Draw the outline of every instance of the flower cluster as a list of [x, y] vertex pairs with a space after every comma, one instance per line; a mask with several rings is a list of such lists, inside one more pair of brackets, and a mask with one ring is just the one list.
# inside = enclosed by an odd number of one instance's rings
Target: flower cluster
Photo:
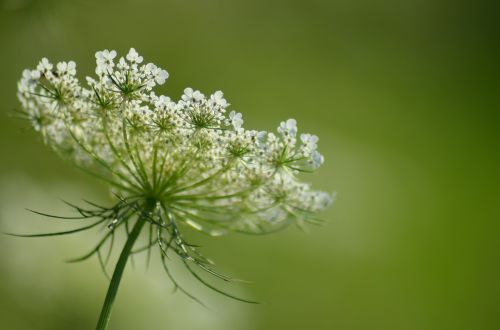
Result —
[[206, 265], [194, 247], [184, 241], [178, 225], [185, 224], [197, 230], [216, 236], [231, 231], [251, 233], [266, 233], [280, 229], [292, 223], [316, 222], [315, 214], [332, 204], [332, 196], [323, 192], [312, 190], [310, 185], [299, 180], [301, 173], [315, 171], [323, 162], [323, 157], [317, 150], [318, 136], [298, 133], [296, 121], [292, 118], [280, 123], [276, 133], [244, 129], [242, 114], [231, 109], [222, 92], [218, 91], [209, 96], [187, 87], [179, 101], [154, 93], [154, 86], [164, 84], [169, 74], [152, 63], [144, 64], [143, 59], [132, 47], [125, 57], [117, 58], [116, 51], [103, 50], [96, 53], [96, 77], [87, 77], [85, 86], [76, 77], [76, 66], [73, 61], [54, 64], [43, 58], [34, 70], [25, 70], [18, 84], [18, 95], [25, 113], [35, 130], [41, 133], [45, 142], [60, 154], [76, 162], [79, 167], [100, 177], [111, 185], [119, 202], [113, 210], [112, 222], [106, 224], [112, 230], [129, 220], [133, 213], [144, 212], [149, 224], [159, 230], [150, 239], [151, 244], [157, 243], [162, 250], [171, 249], [186, 261]]

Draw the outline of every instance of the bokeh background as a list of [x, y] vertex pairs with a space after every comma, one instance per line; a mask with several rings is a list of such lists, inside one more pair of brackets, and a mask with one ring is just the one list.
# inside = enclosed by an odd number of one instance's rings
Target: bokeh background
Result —
[[[304, 233], [295, 228], [265, 238], [236, 235], [214, 239], [195, 236], [205, 252], [216, 260], [222, 271], [253, 282], [229, 286], [231, 291], [264, 302], [260, 305], [247, 305], [212, 294], [179, 270], [181, 280], [209, 305], [207, 310], [178, 293], [171, 294], [172, 286], [156, 264], [146, 270], [141, 256], [128, 266], [112, 316], [110, 329], [215, 329], [220, 330], [313, 329], [414, 330], [429, 329], [500, 329], [499, 237], [500, 45], [499, 11], [494, 1], [396, 0], [369, 1], [323, 0], [170, 0], [112, 1], [0, 0], [0, 227], [1, 231], [34, 232], [65, 228], [30, 213], [25, 208], [62, 214], [67, 211], [60, 198], [77, 203], [84, 198], [104, 202], [110, 199], [103, 185], [64, 162], [44, 146], [26, 123], [11, 116], [17, 107], [16, 83], [24, 67], [33, 67], [44, 55], [52, 60], [76, 60], [80, 77], [93, 73], [95, 51], [108, 48], [123, 54], [133, 46], [148, 60], [168, 69], [171, 77], [161, 91], [177, 99], [186, 85], [208, 93], [221, 88], [235, 109], [244, 113], [246, 128], [274, 129], [283, 118], [297, 118], [300, 131], [317, 133], [326, 162], [319, 172], [307, 178], [319, 189], [338, 192], [338, 200], [323, 217], [328, 223]], [[59, 238], [24, 239], [0, 236], [0, 329], [93, 329], [108, 285], [95, 258], [80, 264], [65, 264], [63, 260], [83, 253], [97, 241], [97, 232]]]

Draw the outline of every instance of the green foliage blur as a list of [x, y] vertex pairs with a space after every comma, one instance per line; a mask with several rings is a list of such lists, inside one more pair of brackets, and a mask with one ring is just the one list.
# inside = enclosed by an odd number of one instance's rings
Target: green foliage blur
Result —
[[[369, 1], [323, 0], [170, 0], [112, 1], [0, 0], [0, 230], [28, 233], [71, 227], [30, 214], [25, 208], [59, 214], [68, 212], [60, 198], [76, 203], [86, 199], [98, 202], [110, 201], [105, 186], [58, 158], [23, 121], [16, 119], [16, 83], [24, 68], [34, 67], [40, 58], [76, 61], [80, 78], [93, 73], [95, 51], [107, 48], [123, 53], [134, 46], [145, 59], [169, 70], [170, 78], [160, 90], [177, 99], [187, 85], [208, 93], [221, 88], [235, 109], [243, 113], [247, 128], [274, 129], [282, 119], [297, 118], [300, 131], [318, 134], [325, 165], [309, 178], [316, 188], [339, 193], [337, 202], [323, 217], [327, 222], [323, 227], [310, 227], [307, 234], [294, 227], [272, 236], [252, 237], [235, 234], [217, 239], [191, 234], [224, 272], [253, 282], [223, 286], [231, 291], [264, 302], [256, 307], [220, 297], [200, 286], [177, 268], [181, 280], [210, 307], [205, 309], [179, 293], [171, 294], [172, 287], [154, 259], [149, 270], [140, 256], [126, 270], [111, 319], [110, 329], [250, 330], [283, 329], [347, 330], [500, 329], [499, 235], [500, 131], [500, 16], [494, 1], [392, 0]], [[0, 236], [0, 329], [93, 329], [108, 285], [95, 258], [80, 264], [65, 264], [63, 260], [85, 253], [98, 241], [99, 233], [93, 232], [75, 236], [30, 239]]]

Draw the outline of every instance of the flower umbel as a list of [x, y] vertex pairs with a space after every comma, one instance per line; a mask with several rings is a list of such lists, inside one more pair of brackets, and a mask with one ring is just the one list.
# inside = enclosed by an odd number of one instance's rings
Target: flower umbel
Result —
[[[225, 280], [230, 279], [211, 270], [211, 261], [201, 255], [197, 248], [184, 239], [180, 226], [185, 225], [214, 237], [233, 231], [254, 234], [264, 234], [281, 229], [291, 224], [317, 223], [316, 214], [330, 205], [334, 196], [315, 190], [299, 179], [300, 173], [315, 171], [323, 162], [323, 157], [317, 150], [318, 137], [309, 133], [298, 136], [297, 123], [293, 118], [280, 123], [276, 133], [243, 129], [243, 116], [234, 110], [228, 111], [229, 104], [220, 90], [207, 97], [198, 90], [186, 88], [180, 100], [176, 102], [169, 97], [156, 94], [153, 89], [167, 80], [168, 72], [151, 63], [143, 64], [143, 58], [132, 48], [125, 57], [118, 58], [115, 50], [104, 50], [96, 53], [96, 77], [87, 77], [85, 86], [76, 79], [76, 66], [74, 62], [61, 62], [53, 66], [45, 57], [34, 70], [25, 70], [18, 84], [18, 94], [25, 115], [47, 144], [62, 156], [75, 162], [79, 167], [109, 183], [117, 202], [112, 208], [92, 204], [93, 210], [87, 210], [74, 206], [82, 218], [97, 218], [97, 222], [85, 228], [101, 225], [108, 226], [107, 231], [98, 246], [79, 261], [97, 254], [101, 260], [101, 247], [112, 238], [119, 227], [126, 227], [130, 253], [135, 239], [142, 233], [143, 225], [147, 225], [148, 245], [142, 249], [149, 252], [154, 245], [159, 248], [162, 261], [169, 276], [166, 256], [171, 253], [179, 256], [191, 273], [210, 288], [222, 292], [207, 282], [194, 270], [193, 266]], [[109, 316], [108, 312], [101, 328], [105, 328]], [[123, 267], [128, 257], [126, 253], [123, 262]]]

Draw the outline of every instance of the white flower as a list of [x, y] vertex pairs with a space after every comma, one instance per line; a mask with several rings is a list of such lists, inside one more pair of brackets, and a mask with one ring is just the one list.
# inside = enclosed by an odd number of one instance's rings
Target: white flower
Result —
[[97, 84], [96, 80], [93, 78], [88, 76], [84, 79], [86, 79], [87, 83], [89, 86], [93, 86]]
[[193, 90], [193, 89], [189, 87], [185, 89], [184, 88], [184, 93], [181, 98], [186, 102], [194, 101], [196, 102], [200, 102], [204, 97], [204, 96], [201, 92], [197, 90]]
[[[142, 64], [143, 58], [133, 48], [115, 64], [116, 51], [103, 50], [96, 53], [97, 77], [87, 79], [87, 87], [83, 87], [76, 77], [76, 65], [73, 61], [57, 63], [55, 74], [51, 63], [44, 57], [35, 70], [25, 70], [18, 84], [18, 96], [35, 129], [43, 135], [44, 141], [61, 154], [72, 159], [81, 166], [100, 170], [99, 175], [104, 176], [120, 196], [154, 200], [168, 212], [155, 220], [162, 222], [171, 217], [196, 229], [211, 233], [235, 230], [253, 232], [272, 230], [276, 226], [304, 220], [327, 207], [331, 198], [300, 181], [296, 173], [313, 171], [325, 161], [317, 149], [318, 137], [310, 134], [299, 135], [301, 143], [297, 145], [297, 124], [294, 118], [281, 122], [277, 130], [279, 134], [244, 129], [242, 114], [233, 110], [225, 112], [229, 105], [221, 91], [216, 91], [207, 98], [203, 93], [190, 87], [186, 88], [179, 102], [165, 95], [156, 95], [152, 88], [159, 84], [163, 84], [168, 77], [168, 72], [152, 63]], [[42, 85], [38, 82], [42, 75], [47, 81]]]
[[48, 60], [47, 58], [42, 58], [37, 67], [37, 70], [43, 73], [47, 72], [52, 70], [53, 66]]
[[36, 70], [31, 70], [30, 73], [31, 79], [36, 80], [40, 79], [41, 76], [40, 71]]
[[228, 122], [233, 126], [235, 130], [240, 130], [243, 124], [242, 114], [237, 112], [233, 110], [229, 114], [229, 120]]
[[[155, 65], [152, 63], [148, 63], [145, 68], [146, 73], [151, 75], [153, 80], [158, 84], [160, 85], [164, 84], [166, 80], [169, 76], [167, 71], [159, 68]], [[151, 86], [154, 86], [154, 82], [153, 85]]]
[[155, 74], [155, 81], [160, 85], [164, 84], [167, 79], [168, 79], [169, 75], [167, 71], [165, 70], [161, 70], [160, 68]]
[[280, 123], [280, 125], [278, 129], [278, 132], [285, 135], [295, 136], [297, 132], [297, 128], [296, 121], [295, 119], [288, 119], [285, 123], [285, 121]]
[[117, 54], [115, 50], [110, 51], [106, 49], [105, 50], [96, 52], [95, 56], [96, 60], [97, 67], [96, 68], [96, 72], [97, 74], [106, 73], [114, 67], [114, 63], [113, 61]]
[[312, 151], [316, 150], [317, 146], [318, 138], [316, 135], [306, 134], [301, 134], [301, 136], [300, 137], [302, 142], [307, 150]]
[[226, 108], [228, 105], [227, 101], [223, 98], [223, 92], [221, 91], [216, 91], [215, 93], [210, 96], [210, 103], [214, 105], [214, 106], [218, 106], [222, 108]]
[[97, 64], [100, 65], [104, 64], [108, 64], [112, 63], [117, 54], [115, 50], [108, 51], [106, 48], [105, 50], [96, 52], [95, 56], [97, 61]]
[[67, 74], [71, 75], [75, 75], [76, 73], [76, 64], [74, 61], [70, 61], [68, 62], [59, 62], [56, 67], [57, 68], [58, 74], [62, 75], [67, 73]]
[[76, 73], [76, 63], [73, 61], [69, 61], [67, 65], [67, 72], [71, 75], [75, 75]]
[[[123, 70], [125, 71], [129, 69], [130, 67], [129, 63], [124, 59], [126, 58], [120, 57], [119, 61], [118, 59], [117, 67], [119, 70]], [[136, 65], [134, 62], [132, 65]]]
[[[163, 262], [173, 253], [180, 257], [195, 277], [214, 290], [224, 293], [208, 284], [190, 267], [196, 265], [211, 274], [226, 279], [209, 268], [210, 260], [201, 255], [196, 246], [186, 242], [181, 224], [215, 237], [233, 231], [255, 234], [270, 233], [294, 223], [317, 222], [316, 214], [329, 206], [334, 197], [324, 192], [313, 190], [310, 184], [302, 182], [300, 174], [312, 172], [324, 162], [324, 158], [317, 150], [318, 137], [310, 134], [299, 135], [301, 143], [297, 144], [297, 124], [294, 118], [281, 122], [276, 133], [244, 129], [242, 114], [233, 110], [225, 111], [229, 106], [222, 91], [216, 91], [208, 97], [189, 86], [177, 102], [168, 96], [155, 94], [154, 87], [165, 83], [169, 73], [152, 63], [145, 64], [135, 49], [131, 48], [125, 57], [120, 57], [115, 65], [116, 51], [106, 50], [95, 52], [97, 77], [87, 77], [85, 88], [76, 77], [76, 65], [73, 61], [56, 63], [55, 68], [46, 58], [42, 59], [35, 70], [24, 70], [18, 84], [18, 97], [25, 115], [46, 144], [61, 155], [104, 180], [117, 198], [117, 203], [109, 208], [94, 205], [97, 210], [86, 210], [76, 207], [81, 218], [98, 218], [97, 222], [80, 230], [103, 224], [109, 229], [93, 252], [100, 257], [102, 247], [112, 246], [113, 235], [120, 226], [126, 229], [128, 237], [126, 246], [132, 246], [144, 225], [149, 226], [146, 250], [158, 244]], [[117, 268], [125, 265], [119, 262]], [[164, 263], [168, 275], [172, 277]]]
[[130, 49], [126, 57], [130, 62], [139, 64], [142, 63], [143, 59], [143, 57], [138, 54], [134, 48], [130, 48]]
[[318, 168], [322, 165], [324, 161], [324, 157], [317, 151], [313, 151], [311, 155], [311, 160], [313, 168]]
[[[22, 77], [21, 79], [18, 83], [18, 93], [22, 95], [27, 93], [28, 95], [33, 92], [34, 82], [34, 76], [40, 75], [32, 72], [40, 72], [37, 70], [32, 70], [24, 69], [22, 73]], [[30, 100], [24, 100], [24, 97], [20, 100], [23, 101], [23, 99], [27, 104]]]

